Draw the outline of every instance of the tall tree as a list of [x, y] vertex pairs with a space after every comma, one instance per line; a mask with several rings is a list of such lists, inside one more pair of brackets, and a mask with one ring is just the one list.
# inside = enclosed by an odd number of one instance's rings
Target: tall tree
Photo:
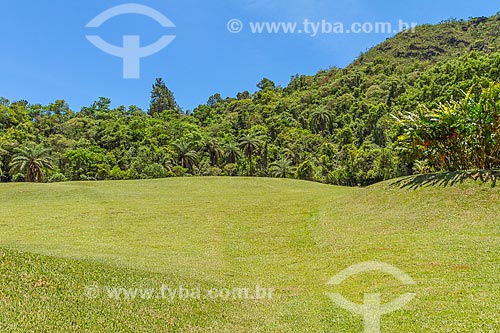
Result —
[[218, 142], [215, 138], [212, 138], [207, 141], [205, 146], [205, 150], [209, 153], [210, 157], [211, 165], [213, 166], [217, 166], [224, 155], [224, 151], [223, 150], [220, 146]]
[[3, 173], [2, 169], [3, 165], [3, 157], [2, 155], [7, 153], [4, 149], [0, 148], [0, 176], [2, 176], [2, 171]]
[[232, 164], [236, 163], [239, 158], [241, 154], [241, 152], [238, 146], [233, 142], [229, 142], [225, 146], [224, 145], [226, 162]]
[[253, 154], [258, 148], [260, 143], [261, 143], [261, 140], [257, 135], [253, 134], [247, 134], [240, 139], [240, 146], [243, 151], [249, 162], [249, 172], [250, 176], [253, 176], [253, 172], [254, 173], [252, 160]]
[[15, 149], [15, 154], [10, 165], [11, 169], [11, 174], [18, 172], [24, 174], [24, 178], [26, 182], [44, 182], [44, 169], [53, 169], [52, 160], [50, 156], [49, 157], [50, 150], [42, 145], [37, 145], [33, 143], [30, 143], [24, 147]]
[[175, 100], [173, 93], [167, 87], [165, 83], [162, 78], [157, 78], [155, 83], [152, 87], [150, 107], [149, 106], [148, 114], [152, 116], [158, 113], [168, 110], [173, 110], [177, 111], [179, 108]]

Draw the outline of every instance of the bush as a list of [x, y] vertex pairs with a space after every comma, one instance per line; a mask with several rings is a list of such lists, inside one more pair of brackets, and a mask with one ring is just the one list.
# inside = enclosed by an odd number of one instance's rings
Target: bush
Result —
[[177, 166], [173, 167], [171, 172], [173, 173], [174, 177], [181, 177], [186, 176], [188, 170], [187, 169], [180, 166]]
[[49, 178], [47, 182], [50, 183], [67, 182], [68, 180], [66, 176], [64, 174], [60, 173], [55, 173]]
[[114, 166], [109, 173], [109, 179], [116, 180], [121, 180], [128, 179], [128, 172], [126, 171], [121, 170], [120, 167], [116, 166]]
[[12, 182], [24, 182], [24, 175], [19, 173], [12, 176]]
[[165, 178], [169, 175], [166, 169], [161, 165], [157, 163], [152, 163], [154, 164], [147, 165], [144, 169], [142, 174], [142, 178], [148, 179]]
[[237, 176], [237, 165], [235, 164], [229, 163], [231, 164], [226, 164], [224, 167], [224, 173], [222, 174], [229, 176]]
[[314, 177], [314, 168], [312, 164], [309, 160], [307, 160], [298, 166], [296, 174], [299, 179], [312, 181]]
[[221, 176], [222, 174], [222, 170], [220, 168], [216, 167], [211, 167], [208, 169], [208, 173], [207, 171], [206, 176]]

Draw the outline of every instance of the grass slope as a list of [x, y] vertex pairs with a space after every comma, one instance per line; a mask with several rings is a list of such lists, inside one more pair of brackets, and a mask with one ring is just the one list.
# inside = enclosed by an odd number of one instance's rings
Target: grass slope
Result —
[[[0, 331], [75, 332], [322, 332], [359, 332], [363, 330], [362, 318], [338, 307], [326, 296], [326, 292], [338, 292], [361, 304], [365, 292], [381, 292], [385, 303], [406, 292], [414, 292], [418, 295], [405, 309], [383, 316], [382, 327], [383, 332], [498, 332], [500, 328], [500, 189], [468, 183], [449, 188], [430, 187], [413, 190], [397, 189], [381, 184], [365, 189], [335, 187], [291, 180], [228, 178], [187, 178], [166, 180], [49, 184], [1, 184], [0, 193], [2, 212], [0, 219], [0, 301]], [[202, 290], [202, 294], [209, 289], [260, 286], [275, 289], [272, 299], [254, 300], [226, 299], [151, 299], [117, 300], [107, 297], [105, 286], [158, 288], [163, 285]], [[418, 283], [410, 288], [383, 274], [372, 273], [350, 278], [338, 287], [325, 285], [330, 278], [351, 265], [374, 260], [394, 265], [409, 274]], [[99, 285], [101, 293], [92, 299], [86, 296], [87, 286]]]

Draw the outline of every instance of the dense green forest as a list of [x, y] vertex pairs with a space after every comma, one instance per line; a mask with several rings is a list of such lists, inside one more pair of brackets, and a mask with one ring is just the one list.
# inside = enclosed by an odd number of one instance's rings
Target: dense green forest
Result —
[[[242, 176], [289, 177], [347, 186], [368, 185], [380, 181], [414, 173], [480, 167], [497, 168], [500, 162], [491, 151], [483, 152], [489, 163], [460, 164], [461, 158], [472, 159], [468, 154], [460, 154], [462, 146], [468, 144], [468, 153], [475, 151], [470, 141], [457, 140], [459, 131], [434, 131], [453, 141], [454, 161], [448, 159], [449, 144], [434, 137], [422, 141], [408, 140], [407, 134], [424, 136], [423, 132], [412, 131], [412, 117], [406, 117], [427, 109], [430, 116], [419, 122], [432, 121], [433, 110], [443, 110], [445, 104], [459, 110], [463, 100], [468, 101], [472, 110], [474, 102], [493, 101], [494, 107], [490, 115], [497, 125], [490, 137], [498, 134], [497, 106], [499, 91], [492, 83], [500, 81], [500, 13], [492, 17], [473, 18], [467, 21], [449, 20], [437, 25], [418, 26], [415, 33], [403, 32], [362, 54], [349, 67], [323, 70], [312, 76], [294, 75], [286, 87], [277, 86], [269, 79], [262, 79], [255, 93], [243, 92], [232, 98], [224, 98], [218, 94], [211, 96], [206, 103], [186, 112], [180, 108], [163, 80], [159, 79], [153, 85], [149, 110], [142, 110], [135, 106], [111, 108], [111, 101], [104, 97], [75, 113], [63, 99], [48, 105], [0, 99], [0, 164], [3, 181], [42, 181], [136, 179], [188, 176]], [[490, 93], [496, 92], [497, 96], [489, 97], [480, 88], [489, 88]]]

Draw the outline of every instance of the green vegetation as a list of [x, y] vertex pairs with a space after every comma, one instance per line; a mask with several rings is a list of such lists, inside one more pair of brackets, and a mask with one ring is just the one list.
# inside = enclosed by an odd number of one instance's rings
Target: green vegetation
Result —
[[[468, 21], [449, 20], [435, 26], [427, 25], [416, 28], [416, 33], [401, 33], [363, 54], [345, 69], [333, 68], [321, 71], [313, 76], [293, 76], [287, 87], [279, 87], [267, 78], [259, 82], [256, 93], [242, 92], [233, 98], [222, 98], [218, 93], [211, 96], [207, 103], [184, 113], [163, 80], [159, 79], [153, 85], [149, 110], [144, 112], [135, 106], [112, 108], [110, 99], [103, 98], [75, 113], [62, 99], [47, 105], [30, 104], [25, 101], [12, 102], [0, 98], [0, 156], [3, 181], [42, 180], [42, 176], [32, 179], [8, 167], [17, 150], [26, 148], [34, 142], [51, 150], [54, 170], [44, 169], [47, 181], [123, 179], [146, 179], [192, 175], [205, 176], [258, 176], [293, 177], [331, 184], [352, 186], [366, 185], [419, 171], [469, 167], [452, 162], [447, 166], [430, 157], [397, 150], [399, 138], [402, 133], [390, 114], [408, 114], [418, 112], [422, 107], [435, 110], [449, 101], [462, 97], [462, 92], [474, 87], [486, 88], [493, 82], [500, 82], [500, 14], [489, 18], [475, 18]], [[295, 172], [301, 165], [308, 168], [306, 174]]]
[[453, 101], [432, 111], [426, 108], [413, 112], [402, 114], [397, 119], [405, 134], [400, 138], [406, 148], [414, 151], [416, 157], [421, 159], [415, 163], [416, 171], [422, 173], [434, 171], [481, 170], [490, 170], [500, 167], [500, 83], [479, 92], [477, 98], [473, 98], [473, 88], [466, 94], [465, 98], [459, 101]]
[[[362, 189], [343, 188], [292, 180], [212, 177], [156, 180], [108, 182], [76, 182], [57, 184], [3, 184], [0, 193], [2, 205], [0, 247], [7, 250], [0, 250], [0, 331], [13, 332], [39, 331], [48, 332], [268, 332], [330, 331], [361, 332], [363, 325], [362, 318], [339, 308], [324, 293], [338, 292], [361, 304], [365, 292], [381, 292], [385, 303], [406, 292], [414, 292], [418, 295], [406, 308], [383, 317], [382, 330], [390, 332], [498, 332], [500, 248], [499, 227], [500, 189], [466, 183], [449, 188], [429, 187], [411, 191], [394, 188], [385, 183]], [[105, 288], [95, 300], [86, 297], [86, 287], [96, 285], [101, 287], [158, 288], [162, 286], [209, 289], [260, 286], [275, 289], [272, 299], [253, 300], [195, 299], [110, 299]], [[353, 277], [338, 287], [326, 286], [327, 281], [343, 269], [368, 260], [376, 260], [394, 265], [409, 274], [416, 282], [416, 286], [401, 286], [398, 281], [383, 274], [370, 274]]]
[[49, 156], [49, 150], [43, 147], [43, 145], [34, 145], [33, 143], [29, 143], [25, 148], [15, 148], [14, 150], [16, 154], [13, 158], [11, 164], [11, 173], [15, 175], [17, 171], [22, 174], [27, 182], [44, 182], [44, 169], [53, 169], [52, 162]]

